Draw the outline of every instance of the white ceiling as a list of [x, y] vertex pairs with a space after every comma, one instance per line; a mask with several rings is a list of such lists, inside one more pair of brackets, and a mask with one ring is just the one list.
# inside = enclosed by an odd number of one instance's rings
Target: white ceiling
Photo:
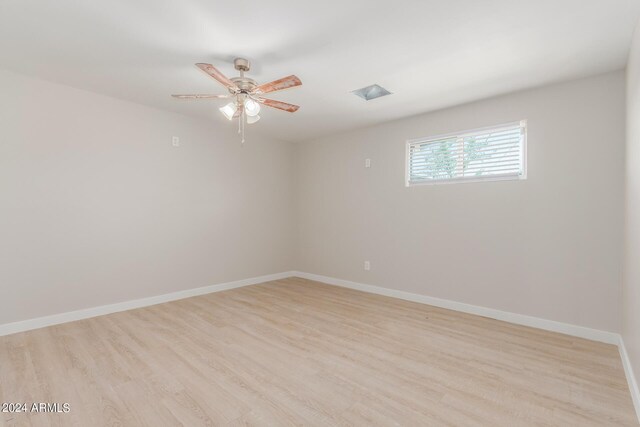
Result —
[[[632, 32], [640, 13], [640, 0], [422, 0], [418, 1], [326, 0], [223, 1], [201, 0], [1, 0], [0, 5], [0, 67], [6, 69], [172, 111], [203, 116], [230, 126], [215, 109], [222, 101], [180, 101], [168, 97], [172, 93], [225, 93], [223, 88], [192, 65], [197, 62], [211, 62], [229, 76], [237, 75], [232, 65], [233, 56], [245, 56], [254, 62], [250, 76], [262, 83], [294, 73], [304, 82], [302, 87], [274, 94], [272, 98], [302, 105], [296, 114], [270, 109], [261, 114], [263, 119], [249, 129], [286, 140], [300, 141], [546, 83], [624, 68]], [[394, 93], [390, 96], [366, 102], [348, 92], [376, 82]]]

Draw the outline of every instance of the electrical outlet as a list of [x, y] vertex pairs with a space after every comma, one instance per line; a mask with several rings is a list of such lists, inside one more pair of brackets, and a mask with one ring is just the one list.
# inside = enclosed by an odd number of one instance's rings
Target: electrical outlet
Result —
[[173, 136], [172, 139], [172, 145], [175, 147], [179, 147], [180, 145], [180, 138], [176, 136]]
[[364, 261], [364, 269], [365, 271], [369, 271], [370, 269], [370, 261]]
[[367, 158], [365, 161], [365, 168], [370, 168], [371, 166], [371, 159]]

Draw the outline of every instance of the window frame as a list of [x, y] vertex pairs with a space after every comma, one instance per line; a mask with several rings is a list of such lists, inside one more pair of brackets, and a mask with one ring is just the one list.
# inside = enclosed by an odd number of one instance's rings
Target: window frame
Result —
[[[517, 121], [462, 131], [454, 132], [432, 136], [406, 140], [405, 145], [405, 187], [411, 187], [429, 185], [447, 184], [496, 181], [518, 181], [527, 179], [527, 136], [528, 128], [527, 119]], [[417, 143], [428, 143], [454, 137], [458, 139], [483, 133], [489, 131], [518, 126], [523, 129], [521, 153], [522, 174], [489, 175], [482, 177], [468, 177], [427, 180], [421, 181], [410, 181], [411, 174], [410, 165], [411, 160], [410, 155], [411, 146]]]

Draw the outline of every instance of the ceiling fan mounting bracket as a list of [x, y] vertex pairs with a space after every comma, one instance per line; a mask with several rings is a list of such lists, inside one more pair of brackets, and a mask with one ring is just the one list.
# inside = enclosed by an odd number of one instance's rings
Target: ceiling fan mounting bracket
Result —
[[244, 58], [235, 58], [234, 61], [234, 65], [235, 69], [242, 72], [246, 72], [250, 70], [250, 61]]

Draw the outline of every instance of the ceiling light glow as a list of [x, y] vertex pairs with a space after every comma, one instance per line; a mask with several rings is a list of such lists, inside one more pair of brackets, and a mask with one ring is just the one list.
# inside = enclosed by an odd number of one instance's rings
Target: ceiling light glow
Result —
[[251, 99], [246, 99], [244, 105], [245, 111], [248, 117], [254, 117], [258, 115], [260, 111], [260, 104], [255, 101]]

